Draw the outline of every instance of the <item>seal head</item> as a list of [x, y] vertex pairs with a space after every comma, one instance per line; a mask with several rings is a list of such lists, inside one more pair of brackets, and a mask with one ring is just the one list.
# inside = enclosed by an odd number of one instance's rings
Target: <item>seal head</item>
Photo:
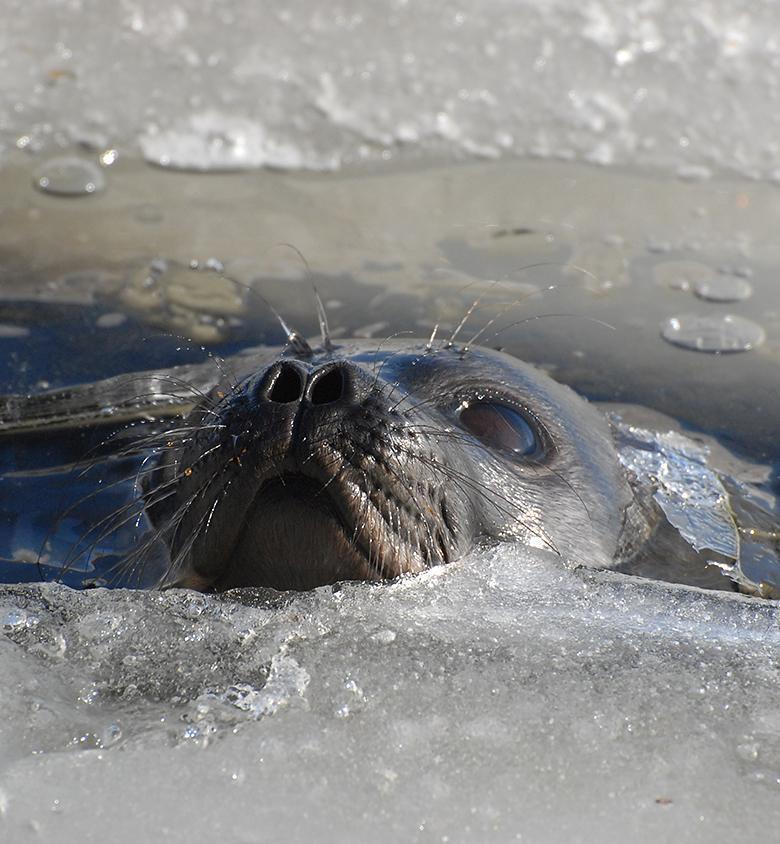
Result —
[[555, 551], [572, 563], [607, 567], [615, 561], [631, 493], [618, 461], [606, 422], [586, 401], [533, 367], [501, 353], [477, 348], [466, 351], [416, 342], [388, 341], [378, 348], [366, 341], [348, 341], [335, 348], [289, 347], [253, 370], [217, 385], [188, 416], [184, 427], [190, 434], [164, 450], [145, 487], [147, 511], [170, 550], [171, 564], [162, 585], [217, 590], [249, 585], [305, 590], [344, 579], [381, 580], [456, 560], [481, 538], [512, 539]]

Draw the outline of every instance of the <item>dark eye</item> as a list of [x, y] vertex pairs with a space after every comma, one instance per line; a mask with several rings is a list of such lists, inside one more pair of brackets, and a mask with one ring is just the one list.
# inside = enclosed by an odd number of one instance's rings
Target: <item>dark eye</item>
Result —
[[528, 456], [536, 454], [541, 448], [540, 440], [532, 427], [522, 414], [507, 405], [481, 401], [463, 405], [460, 414], [460, 422], [470, 432], [488, 446], [507, 452], [515, 456]]

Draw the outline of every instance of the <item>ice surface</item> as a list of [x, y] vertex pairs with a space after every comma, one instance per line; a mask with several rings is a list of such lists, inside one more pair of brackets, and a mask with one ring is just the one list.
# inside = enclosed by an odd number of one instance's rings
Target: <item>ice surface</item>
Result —
[[5, 587], [0, 595], [0, 698], [4, 715], [0, 731], [0, 818], [9, 840], [106, 841], [172, 840], [279, 841], [659, 841], [774, 841], [780, 816], [780, 738], [777, 604], [630, 579], [613, 574], [569, 571], [548, 553], [506, 548], [484, 550], [466, 561], [390, 585], [350, 585], [303, 594], [248, 593], [241, 599], [185, 593], [75, 592], [59, 586]]
[[76, 144], [91, 150], [142, 148], [155, 163], [204, 169], [270, 165], [294, 168], [333, 168], [349, 162], [415, 158], [423, 154], [500, 157], [519, 153], [599, 162], [660, 165], [689, 180], [703, 180], [720, 167], [767, 178], [776, 175], [780, 116], [776, 108], [780, 46], [774, 0], [719, 0], [712, 2], [577, 0], [467, 0], [462, 3], [342, 0], [324, 5], [308, 0], [263, 5], [245, 0], [171, 2], [127, 0], [108, 6], [101, 0], [4, 0], [0, 48], [0, 137], [5, 144], [31, 150]]
[[687, 542], [698, 551], [708, 549], [735, 560], [739, 557], [739, 537], [727, 492], [717, 473], [708, 464], [708, 448], [675, 431], [656, 432], [621, 423], [618, 417], [613, 417], [613, 427], [618, 437], [618, 455], [623, 466], [630, 471], [639, 484], [651, 487], [653, 496], [670, 522]]

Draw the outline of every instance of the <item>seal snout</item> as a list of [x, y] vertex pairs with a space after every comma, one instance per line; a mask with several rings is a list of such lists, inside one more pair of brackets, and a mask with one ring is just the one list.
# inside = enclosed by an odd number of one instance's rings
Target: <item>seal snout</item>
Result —
[[258, 387], [257, 398], [273, 404], [289, 404], [305, 402], [314, 406], [331, 404], [349, 398], [352, 381], [349, 365], [344, 362], [331, 363], [308, 371], [301, 365], [293, 361], [282, 361], [270, 369]]

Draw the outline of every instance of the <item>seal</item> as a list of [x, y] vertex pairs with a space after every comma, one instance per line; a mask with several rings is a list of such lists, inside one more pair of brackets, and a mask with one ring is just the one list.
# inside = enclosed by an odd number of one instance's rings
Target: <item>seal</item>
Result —
[[[126, 572], [159, 570], [149, 585], [219, 591], [248, 585], [303, 590], [344, 580], [383, 581], [459, 559], [479, 542], [510, 540], [553, 551], [570, 565], [613, 569], [723, 589], [727, 580], [690, 555], [648, 494], [641, 495], [617, 456], [614, 431], [603, 414], [574, 392], [531, 365], [498, 351], [431, 340], [331, 341], [325, 330], [319, 345], [291, 332], [284, 348], [249, 349], [226, 361], [137, 374], [27, 397], [6, 397], [0, 405], [0, 433], [143, 420], [120, 431], [126, 454], [139, 454], [131, 502], [96, 520], [91, 548], [130, 522], [148, 529], [121, 565]], [[665, 560], [660, 567], [649, 537], [662, 537]], [[665, 559], [680, 560], [676, 575]]]
[[535, 368], [499, 352], [396, 340], [381, 345], [354, 340], [312, 348], [308, 343], [293, 343], [270, 359], [249, 362], [248, 371], [223, 377], [155, 450], [156, 469], [147, 474], [143, 492], [148, 514], [170, 551], [170, 564], [160, 585], [217, 591], [245, 585], [304, 590], [342, 580], [383, 580], [456, 560], [481, 539], [512, 539], [557, 552], [567, 561], [609, 566], [619, 557], [626, 511], [633, 497], [603, 417], [570, 389], [555, 382]]

